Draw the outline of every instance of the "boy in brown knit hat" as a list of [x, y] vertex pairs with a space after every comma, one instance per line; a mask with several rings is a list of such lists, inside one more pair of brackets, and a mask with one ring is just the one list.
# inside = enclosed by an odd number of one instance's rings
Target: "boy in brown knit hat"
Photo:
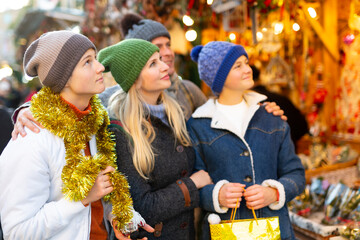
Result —
[[[127, 179], [116, 170], [116, 157], [113, 151], [115, 146], [106, 127], [109, 123], [108, 115], [96, 95], [105, 89], [102, 73], [105, 67], [96, 60], [96, 49], [92, 42], [85, 36], [68, 31], [55, 31], [44, 34], [32, 43], [25, 52], [24, 61], [25, 72], [30, 76], [37, 76], [44, 86], [32, 99], [30, 109], [36, 120], [44, 126], [37, 135], [27, 129], [27, 138], [21, 137], [14, 141], [10, 141], [0, 157], [0, 215], [5, 239], [107, 239], [109, 227], [106, 220], [114, 221], [114, 227], [122, 231], [135, 230], [139, 223], [145, 225], [143, 218], [133, 211]], [[134, 229], [129, 229], [129, 221]]]

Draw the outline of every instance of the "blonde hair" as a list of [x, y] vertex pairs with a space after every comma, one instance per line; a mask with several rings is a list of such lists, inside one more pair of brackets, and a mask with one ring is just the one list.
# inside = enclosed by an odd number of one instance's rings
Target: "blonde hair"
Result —
[[[133, 158], [133, 163], [140, 176], [147, 180], [154, 167], [155, 161], [155, 155], [151, 144], [155, 138], [155, 132], [153, 127], [148, 120], [148, 116], [144, 108], [146, 104], [140, 93], [136, 88], [134, 84], [127, 93], [122, 90], [118, 91], [110, 98], [109, 105], [109, 109], [113, 116], [121, 121], [125, 130], [131, 137], [131, 142]], [[173, 132], [176, 139], [184, 146], [190, 146], [191, 142], [186, 127], [184, 115], [180, 107], [175, 100], [174, 100], [164, 92], [160, 96], [159, 100], [163, 103], [169, 124]]]

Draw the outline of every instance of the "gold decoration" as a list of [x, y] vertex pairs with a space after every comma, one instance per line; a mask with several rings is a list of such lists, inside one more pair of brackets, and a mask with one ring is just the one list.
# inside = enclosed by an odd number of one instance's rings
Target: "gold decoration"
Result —
[[[91, 108], [91, 112], [79, 121], [73, 110], [61, 98], [59, 94], [55, 94], [47, 87], [43, 87], [37, 94], [32, 97], [31, 104], [31, 110], [36, 120], [52, 133], [64, 140], [66, 152], [66, 164], [62, 170], [63, 192], [66, 198], [73, 201], [79, 201], [85, 198], [92, 187], [98, 174], [108, 166], [112, 166], [117, 170], [115, 148], [115, 144], [111, 139], [111, 135], [107, 128], [110, 122], [106, 111], [97, 96], [93, 96], [90, 101]], [[109, 194], [104, 197], [104, 201], [110, 201], [113, 207], [112, 212], [118, 222], [116, 226], [117, 230], [122, 230], [126, 224], [130, 222], [132, 218], [132, 200], [130, 196], [128, 183], [126, 177], [117, 171], [109, 173], [114, 190]], [[96, 133], [97, 148], [98, 152], [93, 156], [83, 156], [82, 151], [91, 138]]]
[[264, 240], [262, 239], [271, 240], [277, 240], [281, 239], [280, 229], [279, 224], [279, 220], [277, 216], [274, 217], [260, 218], [256, 220], [254, 219], [249, 219], [235, 220], [233, 223], [229, 221], [222, 221], [218, 224], [210, 224], [210, 232], [212, 240], [236, 240], [245, 239]]

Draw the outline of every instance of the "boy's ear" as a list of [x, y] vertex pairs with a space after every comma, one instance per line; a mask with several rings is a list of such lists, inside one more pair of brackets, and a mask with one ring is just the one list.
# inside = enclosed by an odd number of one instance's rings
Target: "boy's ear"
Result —
[[70, 78], [66, 83], [64, 87], [65, 88], [69, 87], [69, 81], [71, 80], [71, 76]]

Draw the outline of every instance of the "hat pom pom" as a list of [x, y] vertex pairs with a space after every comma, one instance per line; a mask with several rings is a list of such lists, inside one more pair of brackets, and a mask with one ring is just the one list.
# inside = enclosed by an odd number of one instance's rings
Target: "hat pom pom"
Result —
[[213, 213], [208, 216], [208, 220], [209, 224], [219, 224], [221, 221], [220, 217], [219, 216], [219, 215]]
[[190, 54], [191, 58], [194, 62], [198, 62], [199, 55], [203, 47], [202, 45], [197, 45], [199, 46], [195, 46], [192, 50]]

